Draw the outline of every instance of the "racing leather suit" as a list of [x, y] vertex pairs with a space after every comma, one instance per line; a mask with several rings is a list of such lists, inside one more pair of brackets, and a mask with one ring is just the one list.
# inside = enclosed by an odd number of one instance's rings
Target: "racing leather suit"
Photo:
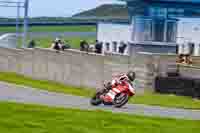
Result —
[[121, 91], [117, 89], [117, 87], [118, 85], [127, 86], [130, 91], [131, 91], [134, 96], [135, 94], [135, 89], [133, 87], [132, 83], [131, 83], [126, 75], [127, 74], [120, 74], [118, 75], [117, 75], [113, 78], [111, 83], [110, 86], [108, 85], [109, 86], [109, 90], [111, 90], [104, 96], [102, 96], [103, 101], [107, 103], [112, 103], [116, 95], [117, 94]]

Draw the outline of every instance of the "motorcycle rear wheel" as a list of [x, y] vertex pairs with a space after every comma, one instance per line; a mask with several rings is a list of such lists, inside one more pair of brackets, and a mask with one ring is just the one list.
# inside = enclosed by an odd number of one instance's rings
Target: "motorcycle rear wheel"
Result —
[[105, 91], [104, 90], [100, 90], [102, 91], [99, 91], [92, 97], [90, 101], [91, 105], [97, 106], [101, 104], [102, 102], [102, 100], [100, 98], [101, 95], [104, 95]]

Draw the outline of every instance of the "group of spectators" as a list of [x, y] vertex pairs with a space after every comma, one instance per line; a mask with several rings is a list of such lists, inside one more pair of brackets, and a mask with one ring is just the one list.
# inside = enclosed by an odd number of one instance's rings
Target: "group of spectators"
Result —
[[[95, 44], [92, 45], [88, 44], [88, 42], [84, 40], [80, 42], [80, 50], [83, 51], [90, 52], [94, 52], [100, 54], [101, 54], [103, 50], [103, 42], [98, 42], [100, 41], [96, 40]], [[120, 42], [119, 48], [117, 42], [113, 42], [112, 49], [113, 49], [115, 50], [110, 50], [111, 48], [111, 44], [108, 42], [106, 42], [105, 45], [105, 51], [108, 52], [112, 52], [110, 51], [122, 54], [124, 54], [126, 49], [128, 45], [126, 43], [122, 42]]]
[[95, 42], [95, 44], [89, 44], [87, 41], [83, 40], [80, 42], [80, 51], [93, 52], [100, 54], [102, 53], [103, 47], [103, 43], [98, 41], [97, 39]]
[[[95, 44], [92, 45], [90, 44], [85, 40], [81, 40], [80, 43], [80, 51], [93, 52], [101, 54], [102, 52], [103, 47], [103, 43], [97, 41], [99, 40], [97, 40], [96, 39]], [[70, 45], [69, 44], [65, 44], [61, 39], [57, 38], [56, 38], [51, 45], [51, 46], [50, 48], [58, 51], [62, 50], [63, 52], [65, 49], [69, 49], [70, 47]]]
[[[66, 41], [62, 41], [60, 38], [56, 38], [52, 43], [50, 47], [50, 48], [58, 51], [68, 49], [71, 47]], [[36, 44], [35, 40], [30, 40], [28, 44], [28, 48], [35, 48], [37, 44]]]
[[180, 54], [178, 57], [177, 63], [185, 64], [190, 65], [192, 64], [192, 59], [190, 54]]
[[[103, 50], [103, 42], [99, 42], [97, 39], [93, 44], [89, 44], [86, 40], [81, 40], [80, 43], [80, 51], [93, 52], [97, 53], [98, 54], [102, 54]], [[65, 51], [63, 50], [71, 48], [70, 43], [69, 45], [68, 41], [63, 41], [62, 39], [58, 38], [56, 38], [52, 43], [50, 47], [52, 49], [59, 51]], [[112, 52], [116, 52], [122, 54], [124, 54], [126, 47], [127, 49], [127, 44], [123, 42], [120, 42], [120, 44], [118, 48], [117, 42], [113, 42], [113, 44], [112, 45], [114, 50], [112, 50]], [[28, 48], [34, 48], [36, 46], [36, 42], [33, 40], [32, 39], [29, 43]], [[106, 52], [110, 52], [111, 51], [110, 48], [111, 44], [107, 42], [106, 44], [105, 42], [105, 50]]]

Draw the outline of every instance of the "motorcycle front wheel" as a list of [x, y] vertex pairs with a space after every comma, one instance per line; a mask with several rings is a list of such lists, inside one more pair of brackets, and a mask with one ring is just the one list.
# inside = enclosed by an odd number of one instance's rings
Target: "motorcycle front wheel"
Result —
[[121, 93], [116, 95], [114, 100], [113, 103], [114, 107], [119, 108], [120, 108], [125, 105], [128, 101], [129, 100], [129, 96], [128, 95], [124, 93]]

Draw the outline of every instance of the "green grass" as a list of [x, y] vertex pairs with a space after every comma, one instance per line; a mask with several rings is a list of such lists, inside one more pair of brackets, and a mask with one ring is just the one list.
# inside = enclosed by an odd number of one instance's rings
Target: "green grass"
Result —
[[[30, 27], [29, 32], [96, 32], [96, 27], [94, 26], [32, 26], [34, 27]], [[85, 40], [90, 43], [94, 43], [96, 39], [97, 38], [89, 37], [62, 37], [62, 39], [68, 41], [71, 46], [71, 48], [75, 49], [79, 49], [80, 47], [80, 42], [81, 40]], [[48, 37], [44, 37], [42, 38], [39, 37], [35, 38], [30, 38], [36, 41], [37, 47], [45, 48], [49, 48], [50, 47], [52, 43], [55, 38]], [[0, 32], [16, 32], [16, 31], [15, 27], [7, 26], [9, 27], [0, 27]], [[18, 42], [19, 45], [17, 46], [20, 48], [22, 43], [22, 39], [19, 39]], [[28, 39], [27, 41], [27, 45], [29, 43], [30, 39]], [[24, 29], [20, 28], [20, 32], [21, 31]]]
[[[95, 32], [96, 30], [96, 26], [33, 26], [29, 28], [29, 32], [69, 32], [67, 31], [74, 32]], [[7, 26], [9, 27], [0, 27], [0, 32], [16, 32], [16, 27], [12, 26]], [[23, 30], [23, 28], [20, 28], [20, 32], [24, 31]]]
[[95, 92], [90, 89], [86, 88], [80, 88], [76, 87], [68, 86], [58, 83], [49, 81], [37, 80], [32, 79], [27, 77], [21, 76], [23, 75], [18, 75], [14, 73], [8, 73], [0, 72], [0, 81], [4, 81], [9, 83], [13, 83], [19, 85], [29, 86], [35, 88], [37, 88], [50, 91], [56, 92], [60, 92], [64, 93], [69, 94], [80, 96], [85, 96], [89, 97], [90, 96]]
[[194, 109], [200, 109], [200, 100], [194, 99], [193, 99], [190, 97], [181, 96], [177, 96], [172, 94], [162, 94], [151, 92], [145, 92], [145, 94], [143, 95], [137, 95], [129, 101], [131, 102], [129, 103], [134, 103], [150, 105], [160, 106], [169, 107], [177, 108]]
[[[63, 93], [76, 95], [78, 96], [91, 97], [94, 92], [94, 90], [92, 90], [85, 88], [80, 88], [68, 86], [58, 83], [56, 83], [49, 81], [34, 80], [30, 78], [25, 77], [14, 73], [8, 73], [0, 72], [0, 80], [3, 81], [10, 83], [14, 83], [15, 84], [29, 86], [35, 88], [42, 89], [50, 91], [59, 92]], [[172, 95], [163, 95], [151, 92], [146, 92], [142, 95], [137, 95], [133, 97], [130, 101], [130, 103], [143, 104], [150, 105], [154, 105], [168, 107], [182, 108], [191, 109], [200, 109], [200, 100], [193, 99], [189, 97], [178, 96]]]
[[4, 102], [0, 102], [0, 129], [1, 133], [109, 133], [113, 132], [114, 133], [147, 133], [188, 133], [190, 132], [195, 133], [199, 133], [200, 129], [200, 121], [173, 119], [153, 117], [148, 117], [132, 115], [122, 114], [114, 114], [110, 112], [98, 111], [83, 111], [75, 109], [70, 109], [54, 108], [42, 106], [30, 105], [11, 103]]
[[[96, 38], [90, 37], [73, 37], [69, 38], [65, 37], [61, 39], [64, 40], [68, 42], [70, 44], [71, 48], [76, 49], [80, 49], [80, 42], [81, 40], [85, 40], [90, 44], [95, 44], [95, 42]], [[46, 37], [42, 38], [32, 38], [36, 43], [36, 47], [45, 48], [49, 48], [54, 40], [56, 39], [54, 38], [49, 37]], [[20, 38], [18, 44], [22, 44], [22, 40]], [[30, 39], [28, 39], [27, 41], [27, 45], [29, 43]], [[17, 46], [20, 48], [21, 46], [22, 45]]]

